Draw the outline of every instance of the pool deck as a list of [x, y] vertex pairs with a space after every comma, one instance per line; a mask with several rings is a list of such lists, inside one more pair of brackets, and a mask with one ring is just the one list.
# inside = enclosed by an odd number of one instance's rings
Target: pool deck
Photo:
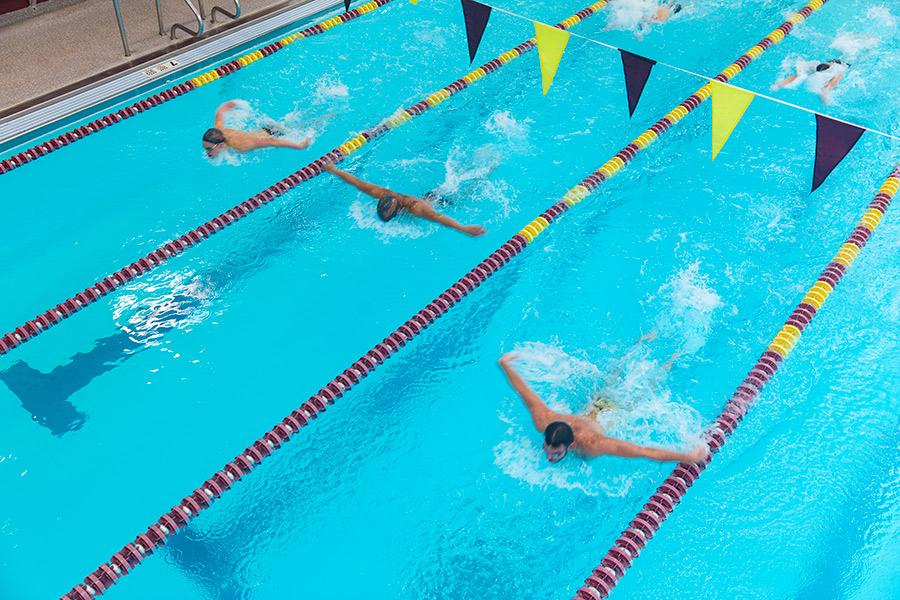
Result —
[[[307, 3], [311, 0], [241, 0], [242, 16], [238, 21], [218, 17], [219, 23], [210, 23], [208, 12], [216, 5], [233, 11], [233, 4], [222, 0], [205, 2], [207, 16], [204, 36], [192, 37], [178, 31], [176, 40], [160, 35], [154, 0], [120, 0], [131, 56], [125, 57], [112, 3], [108, 0], [85, 0], [18, 22], [0, 27], [4, 57], [0, 64], [0, 118], [20, 112], [34, 105], [86, 86], [100, 79], [140, 65], [156, 61], [170, 51], [185, 48], [261, 16]], [[183, 0], [161, 0], [163, 20], [166, 30], [175, 22], [194, 28], [197, 22]]]

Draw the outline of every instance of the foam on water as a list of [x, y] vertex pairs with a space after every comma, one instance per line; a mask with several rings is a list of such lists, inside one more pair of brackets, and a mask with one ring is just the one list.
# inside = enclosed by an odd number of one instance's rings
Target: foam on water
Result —
[[504, 142], [506, 146], [518, 151], [527, 149], [530, 136], [530, 126], [534, 121], [528, 118], [520, 120], [516, 119], [508, 110], [495, 110], [489, 117], [485, 124], [485, 130], [501, 139], [497, 140]]
[[115, 300], [113, 318], [119, 328], [136, 343], [148, 346], [158, 346], [163, 338], [171, 329], [186, 329], [206, 319], [210, 313], [209, 307], [216, 293], [191, 272], [158, 271], [147, 275], [145, 279], [131, 282]]
[[897, 27], [897, 18], [893, 15], [888, 7], [883, 5], [879, 6], [872, 6], [868, 8], [866, 15], [868, 19], [883, 27], [890, 29], [893, 29]]
[[608, 22], [607, 28], [632, 31], [637, 30], [643, 21], [652, 17], [660, 4], [655, 0], [616, 0], [609, 5]]
[[382, 241], [386, 242], [393, 238], [401, 238], [414, 239], [423, 237], [437, 230], [437, 226], [409, 216], [401, 214], [389, 222], [383, 222], [377, 217], [376, 208], [376, 200], [363, 195], [363, 199], [358, 199], [351, 203], [349, 210], [349, 214], [358, 228], [362, 229], [373, 230]]
[[837, 35], [830, 45], [830, 47], [836, 50], [848, 61], [852, 62], [858, 60], [878, 47], [880, 43], [880, 39], [873, 35], [848, 32], [842, 32]]
[[487, 207], [490, 212], [496, 213], [496, 208], [500, 208], [499, 215], [494, 214], [484, 215], [488, 221], [506, 218], [510, 213], [515, 193], [505, 181], [491, 177], [494, 171], [503, 161], [501, 152], [496, 146], [489, 144], [470, 150], [457, 146], [451, 149], [444, 163], [444, 180], [433, 189], [439, 200], [434, 207], [440, 210], [446, 209], [455, 214], [465, 215], [469, 219], [481, 218], [482, 208]]
[[665, 306], [660, 309], [656, 322], [656, 328], [662, 335], [678, 339], [680, 351], [685, 354], [694, 354], [704, 346], [709, 334], [714, 313], [722, 306], [721, 298], [710, 285], [708, 277], [700, 273], [701, 261], [697, 261], [673, 275], [658, 291], [657, 297], [663, 298]]
[[343, 83], [337, 71], [320, 76], [316, 81], [315, 87], [312, 98], [314, 105], [331, 104], [336, 100], [349, 100], [350, 96], [349, 89], [347, 85]]

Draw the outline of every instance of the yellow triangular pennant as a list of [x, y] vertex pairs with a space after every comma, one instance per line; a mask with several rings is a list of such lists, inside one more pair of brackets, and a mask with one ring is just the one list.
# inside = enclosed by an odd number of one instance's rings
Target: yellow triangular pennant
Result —
[[534, 21], [536, 33], [536, 43], [538, 50], [542, 79], [543, 94], [546, 95], [553, 81], [570, 35], [569, 32]]
[[712, 94], [712, 156], [714, 160], [734, 130], [749, 105], [755, 97], [753, 93], [712, 80], [711, 84]]
[[417, 5], [419, 0], [410, 0], [410, 1], [413, 5]]

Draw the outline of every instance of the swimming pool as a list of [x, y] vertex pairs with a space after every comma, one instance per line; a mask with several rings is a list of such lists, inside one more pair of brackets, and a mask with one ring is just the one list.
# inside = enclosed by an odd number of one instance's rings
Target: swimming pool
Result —
[[[895, 161], [897, 148], [868, 135], [816, 195], [807, 195], [813, 134], [810, 116], [757, 101], [717, 163], [708, 162], [708, 107], [702, 107], [503, 269], [227, 494], [109, 594], [135, 598], [269, 598], [294, 592], [321, 599], [359, 593], [381, 598], [569, 597], [669, 467], [608, 459], [585, 465], [570, 459], [554, 468], [542, 462], [526, 414], [495, 368], [500, 352], [520, 348], [532, 383], [558, 405], [578, 410], [610, 371], [622, 366], [626, 378], [614, 388], [624, 405], [612, 429], [638, 442], [687, 443], [717, 411], [847, 233]], [[634, 119], [628, 122], [617, 55], [572, 39], [551, 94], [541, 97], [535, 57], [527, 56], [353, 156], [346, 164], [358, 175], [419, 194], [437, 187], [450, 199], [452, 214], [487, 224], [489, 235], [473, 240], [411, 222], [381, 226], [364, 199], [322, 176], [1, 359], [4, 486], [0, 584], [12, 599], [61, 594], [236, 453], [698, 86], [686, 76], [656, 70]], [[8, 204], [3, 304], [4, 330], [274, 182], [360, 130], [468, 71], [457, 3], [434, 3], [396, 4], [290, 48], [229, 77], [2, 177], [4, 197], [36, 199]], [[889, 217], [734, 438], [621, 584], [623, 597], [836, 597], [896, 596], [897, 416], [897, 289], [897, 228]], [[736, 28], [734, 4], [711, 4], [636, 42], [625, 32], [605, 33], [602, 12], [577, 30], [712, 75], [800, 6], [784, 2], [745, 2]], [[214, 166], [202, 160], [197, 139], [219, 101], [247, 97], [256, 112], [322, 129], [309, 153], [272, 152]], [[845, 32], [871, 31], [870, 3], [832, 3], [740, 75], [740, 85], [765, 91], [785, 61], [818, 55], [823, 43]], [[866, 95], [897, 90], [888, 72], [859, 65], [866, 81], [841, 90], [830, 113], [890, 131], [898, 118]], [[529, 24], [494, 15], [479, 56], [491, 57], [532, 35]], [[555, 22], [584, 6], [573, 2], [508, 3], [504, 7]], [[878, 64], [891, 64], [900, 54], [884, 37]], [[654, 328], [660, 339], [630, 351], [634, 339]], [[668, 377], [659, 368], [675, 350], [683, 353]], [[798, 91], [786, 97], [816, 106]]]

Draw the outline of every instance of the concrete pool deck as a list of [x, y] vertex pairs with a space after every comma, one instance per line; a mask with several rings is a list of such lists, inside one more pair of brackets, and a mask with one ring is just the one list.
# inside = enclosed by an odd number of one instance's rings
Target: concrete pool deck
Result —
[[[160, 35], [154, 0], [120, 0], [131, 56], [125, 57], [112, 2], [108, 0], [85, 0], [18, 22], [0, 27], [3, 55], [0, 65], [0, 118], [19, 113], [39, 103], [45, 102], [119, 72], [154, 62], [172, 50], [185, 48], [210, 39], [236, 26], [281, 10], [306, 4], [312, 0], [241, 0], [242, 15], [238, 21], [217, 17], [218, 23], [210, 23], [209, 12], [216, 5], [233, 11], [233, 5], [226, 0], [206, 1], [205, 33], [197, 38], [178, 31], [176, 40]], [[161, 0], [163, 21], [167, 31], [175, 22], [194, 28], [197, 22], [183, 0]]]

